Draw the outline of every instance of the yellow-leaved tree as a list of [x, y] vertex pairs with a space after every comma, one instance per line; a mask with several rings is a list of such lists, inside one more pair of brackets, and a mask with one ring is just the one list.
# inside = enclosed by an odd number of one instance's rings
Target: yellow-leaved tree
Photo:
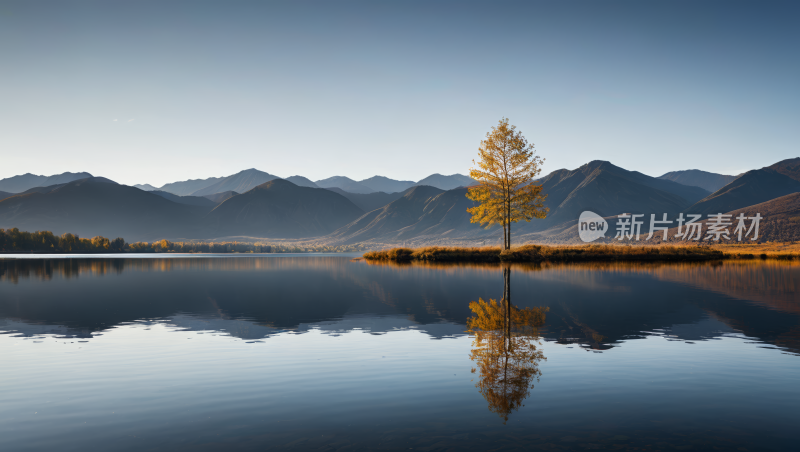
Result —
[[544, 160], [535, 154], [534, 148], [514, 126], [510, 125], [507, 118], [502, 118], [497, 126], [492, 129], [481, 142], [479, 149], [480, 160], [472, 162], [478, 167], [470, 169], [470, 177], [480, 184], [469, 188], [466, 197], [480, 204], [467, 210], [472, 214], [471, 223], [479, 223], [487, 228], [495, 224], [502, 224], [504, 235], [503, 249], [509, 249], [511, 245], [511, 223], [523, 220], [528, 222], [534, 218], [544, 218], [549, 209], [544, 206], [546, 195], [542, 193], [542, 186], [532, 181], [541, 171], [540, 167]]

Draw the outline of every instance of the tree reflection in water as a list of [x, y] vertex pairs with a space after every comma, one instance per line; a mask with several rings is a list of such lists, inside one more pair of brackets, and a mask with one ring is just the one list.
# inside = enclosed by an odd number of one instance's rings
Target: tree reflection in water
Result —
[[467, 320], [468, 332], [474, 335], [473, 347], [470, 354], [470, 359], [475, 362], [476, 367], [471, 370], [472, 374], [478, 372], [479, 380], [476, 386], [489, 404], [489, 409], [507, 421], [509, 414], [523, 406], [523, 401], [529, 396], [534, 380], [538, 381], [541, 372], [538, 366], [540, 361], [546, 359], [537, 346], [541, 344], [537, 328], [545, 323], [546, 312], [550, 309], [545, 307], [520, 309], [512, 305], [510, 299], [510, 268], [506, 267], [503, 271], [504, 281], [504, 294], [499, 303], [491, 298], [488, 303], [481, 299], [477, 302], [471, 302], [469, 306], [474, 315]]

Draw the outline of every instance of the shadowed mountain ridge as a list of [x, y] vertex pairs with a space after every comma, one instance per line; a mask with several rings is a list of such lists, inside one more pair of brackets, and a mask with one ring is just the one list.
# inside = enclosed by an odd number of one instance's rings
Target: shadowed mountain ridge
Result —
[[145, 240], [156, 240], [166, 237], [183, 237], [191, 235], [198, 219], [211, 209], [175, 203], [155, 194], [132, 187], [118, 184], [102, 177], [92, 177], [64, 184], [29, 191], [0, 201], [0, 227], [5, 228], [17, 227], [23, 231], [47, 230], [57, 234], [69, 232], [85, 237], [100, 235], [111, 238], [123, 236], [128, 241]]
[[341, 176], [334, 176], [328, 178], [316, 181], [315, 184], [321, 188], [331, 188], [336, 187], [351, 193], [362, 194], [368, 194], [374, 192], [372, 189], [347, 177]]
[[302, 176], [296, 175], [284, 179], [289, 181], [295, 184], [295, 185], [314, 188], [321, 188], [312, 181]]
[[168, 183], [159, 188], [160, 190], [169, 192], [179, 196], [186, 196], [191, 195], [195, 192], [214, 184], [224, 178], [220, 177], [212, 177], [205, 179], [193, 179]]
[[669, 172], [659, 177], [659, 179], [668, 180], [689, 186], [696, 186], [704, 189], [711, 193], [716, 191], [734, 180], [737, 176], [726, 175], [708, 172], [695, 169], [679, 171]]
[[467, 187], [476, 184], [476, 181], [467, 176], [465, 176], [460, 174], [446, 175], [435, 173], [417, 182], [415, 185], [425, 185], [435, 187], [444, 190], [448, 190], [460, 187]]
[[36, 175], [29, 173], [15, 176], [0, 180], [0, 191], [11, 193], [21, 193], [35, 187], [41, 187], [67, 183], [73, 181], [92, 177], [92, 175], [86, 172], [76, 173], [66, 172], [57, 175], [47, 176]]
[[174, 202], [181, 204], [191, 205], [212, 208], [218, 204], [218, 203], [211, 200], [205, 197], [191, 196], [179, 196], [168, 192], [157, 190], [149, 191], [149, 192], [157, 195]]
[[234, 196], [239, 195], [239, 193], [232, 191], [224, 191], [226, 192], [217, 193], [209, 195], [204, 195], [203, 197], [212, 201], [216, 204], [218, 204]]
[[761, 169], [748, 171], [730, 183], [686, 209], [687, 213], [704, 215], [729, 212], [734, 210], [768, 201], [791, 193], [800, 192], [800, 182], [792, 178], [767, 167]]
[[301, 187], [282, 179], [276, 179], [260, 185], [247, 192], [226, 200], [209, 213], [203, 220], [204, 233], [216, 236], [227, 236], [240, 235], [256, 237], [287, 238], [315, 237], [325, 235], [363, 215], [364, 211], [344, 197], [332, 191], [319, 188]]
[[474, 206], [473, 202], [466, 198], [466, 188], [444, 191], [432, 186], [415, 186], [404, 192], [403, 196], [381, 208], [373, 210], [331, 234], [330, 238], [347, 243], [372, 240], [392, 241], [409, 239], [425, 235], [438, 235], [442, 237], [451, 237], [465, 233], [471, 234], [482, 233], [482, 229], [478, 225], [470, 223], [470, 215], [465, 209]]
[[229, 191], [234, 191], [240, 193], [244, 193], [255, 187], [272, 180], [277, 179], [277, 177], [268, 173], [254, 169], [249, 169], [221, 179], [213, 184], [192, 193], [193, 196], [202, 196]]
[[766, 168], [768, 168], [776, 171], [779, 173], [789, 177], [795, 180], [800, 181], [800, 157], [796, 157], [798, 158], [787, 159], [776, 163]]
[[678, 213], [692, 204], [687, 198], [698, 199], [709, 192], [699, 187], [691, 187], [665, 180], [661, 180], [636, 172], [628, 171], [604, 161], [593, 161], [574, 170], [556, 170], [535, 183], [543, 184], [543, 192], [548, 195], [545, 204], [550, 210], [547, 219], [533, 222], [523, 227], [524, 230], [537, 230], [560, 223], [577, 220], [581, 212], [589, 210], [603, 216], [616, 215], [624, 212], [633, 213]]
[[367, 194], [349, 193], [337, 187], [326, 188], [345, 197], [367, 213], [378, 208], [380, 208], [401, 197], [405, 192], [388, 193], [380, 192], [375, 192]]
[[415, 182], [411, 181], [394, 180], [383, 176], [373, 176], [373, 177], [359, 181], [359, 184], [366, 186], [375, 192], [393, 193], [402, 192], [416, 184]]

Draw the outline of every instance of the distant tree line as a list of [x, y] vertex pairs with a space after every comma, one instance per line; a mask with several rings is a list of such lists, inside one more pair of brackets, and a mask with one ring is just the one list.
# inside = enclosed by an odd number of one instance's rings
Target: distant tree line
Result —
[[12, 229], [0, 229], [0, 252], [11, 253], [141, 253], [290, 253], [321, 252], [328, 253], [362, 251], [366, 249], [363, 245], [342, 245], [338, 246], [320, 245], [299, 246], [292, 244], [281, 244], [229, 242], [173, 242], [166, 240], [151, 242], [142, 242], [128, 243], [121, 237], [112, 240], [98, 235], [90, 239], [82, 238], [75, 234], [67, 233], [58, 236], [49, 231], [26, 232], [13, 227]]

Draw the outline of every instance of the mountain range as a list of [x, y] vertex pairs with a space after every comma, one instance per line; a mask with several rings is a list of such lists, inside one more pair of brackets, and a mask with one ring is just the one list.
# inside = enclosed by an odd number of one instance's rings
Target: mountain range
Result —
[[296, 175], [285, 179], [299, 186], [315, 188], [321, 188], [312, 181], [302, 176]]
[[[800, 240], [800, 191], [760, 203], [743, 207], [739, 207], [729, 211], [721, 212], [729, 215], [734, 226], [730, 228], [730, 236], [734, 241], [738, 241], [738, 237], [733, 233], [737, 222], [736, 217], [742, 213], [747, 217], [752, 217], [759, 213], [763, 219], [759, 222], [759, 240], [795, 241]], [[682, 239], [674, 237], [677, 233], [677, 227], [669, 230], [668, 234], [670, 242], [678, 242]], [[742, 242], [749, 242], [752, 237], [752, 235], [743, 238]], [[708, 224], [708, 217], [699, 222]], [[748, 229], [750, 224], [749, 219], [746, 223]], [[708, 229], [704, 226], [703, 231]]]
[[66, 172], [58, 175], [47, 176], [36, 175], [29, 173], [22, 175], [15, 176], [0, 180], [0, 192], [17, 193], [21, 193], [32, 188], [49, 186], [71, 182], [77, 180], [88, 178], [93, 176], [87, 172], [76, 173]]
[[[533, 229], [540, 229], [560, 223], [577, 219], [581, 212], [589, 210], [602, 216], [615, 215], [623, 212], [636, 213], [662, 212], [672, 214], [682, 211], [710, 194], [707, 190], [694, 186], [689, 186], [668, 180], [651, 177], [638, 172], [625, 170], [605, 161], [593, 161], [574, 170], [557, 170], [538, 181], [547, 195], [545, 206], [551, 210], [545, 220], [537, 222]], [[524, 226], [526, 230], [532, 228]]]
[[[455, 243], [497, 239], [499, 228], [484, 229], [472, 223], [466, 209], [474, 204], [465, 195], [471, 180], [463, 176], [432, 176], [427, 179], [450, 189], [379, 177], [358, 181], [345, 178], [313, 182], [301, 176], [293, 176], [285, 180], [251, 168], [228, 177], [212, 179], [210, 185], [201, 186], [198, 180], [169, 184], [175, 191], [196, 190], [183, 196], [164, 190], [145, 191], [95, 176], [43, 187], [31, 187], [21, 193], [0, 193], [0, 227], [77, 233], [84, 237], [99, 235], [137, 240], [218, 239], [225, 237], [243, 237], [265, 239], [300, 239], [334, 243], [376, 242]], [[549, 211], [547, 218], [514, 224], [513, 234], [525, 240], [561, 242], [575, 240], [577, 219], [582, 211], [592, 211], [604, 217], [613, 217], [622, 213], [667, 213], [671, 219], [680, 213], [725, 213], [760, 205], [774, 213], [778, 207], [766, 204], [776, 199], [782, 211], [795, 212], [800, 199], [792, 194], [800, 193], [799, 159], [790, 159], [740, 175], [712, 193], [701, 186], [713, 187], [720, 175], [689, 170], [694, 185], [679, 184], [681, 174], [673, 173], [657, 178], [621, 168], [605, 161], [593, 161], [573, 170], [560, 169], [535, 182], [542, 185]], [[348, 185], [354, 183], [371, 190], [382, 187], [391, 190], [413, 183], [402, 191], [356, 193], [334, 186], [333, 182]], [[782, 219], [784, 226], [772, 228], [779, 237], [790, 236], [785, 230], [796, 214]], [[710, 181], [699, 180], [705, 173]]]
[[659, 179], [668, 180], [690, 186], [696, 186], [704, 189], [710, 192], [714, 192], [731, 182], [738, 176], [725, 175], [707, 172], [695, 169], [689, 170], [669, 172], [659, 177]]
[[[396, 180], [381, 176], [374, 176], [370, 178], [358, 181], [342, 176], [335, 176], [325, 179], [314, 181], [299, 175], [284, 178], [298, 186], [316, 188], [337, 188], [349, 193], [357, 194], [384, 193], [398, 193], [416, 185], [429, 185], [445, 190], [462, 186], [468, 186], [476, 182], [470, 178], [459, 174], [446, 176], [438, 174], [433, 174], [417, 182]], [[153, 186], [149, 184], [138, 184], [133, 186], [146, 191], [164, 191], [180, 196], [205, 196], [211, 194], [229, 191], [243, 193], [259, 185], [280, 177], [255, 169], [248, 169], [227, 177], [217, 177], [205, 179], [197, 179], [168, 183], [159, 188]], [[15, 191], [5, 190], [14, 193]]]
[[405, 194], [405, 192], [389, 193], [379, 192], [364, 194], [353, 193], [347, 192], [340, 188], [336, 187], [329, 188], [327, 189], [345, 197], [366, 212], [382, 207], [399, 198]]
[[466, 197], [466, 187], [446, 191], [430, 186], [415, 186], [404, 192], [403, 196], [378, 209], [371, 211], [333, 233], [330, 238], [345, 243], [352, 243], [368, 241], [396, 242], [423, 237], [436, 238], [454, 238], [466, 235], [479, 235], [484, 231], [479, 225], [470, 223], [470, 214], [465, 210], [475, 204]]
[[70, 232], [86, 237], [100, 235], [111, 238], [123, 237], [130, 241], [142, 239], [155, 239], [159, 237], [182, 237], [196, 235], [195, 224], [212, 208], [181, 204], [133, 187], [122, 185], [101, 177], [92, 177], [49, 187], [49, 190], [31, 190], [0, 201], [0, 222], [5, 228], [16, 227], [22, 230], [48, 230], [58, 234]]
[[299, 238], [316, 237], [325, 235], [363, 215], [364, 211], [343, 196], [326, 189], [306, 187], [301, 187], [282, 179], [274, 179], [242, 194], [226, 200], [205, 216], [202, 222], [205, 229], [213, 236], [237, 236]]
[[723, 187], [686, 209], [687, 213], [704, 214], [725, 213], [740, 208], [765, 202], [791, 193], [800, 192], [800, 182], [769, 167], [748, 171]]

